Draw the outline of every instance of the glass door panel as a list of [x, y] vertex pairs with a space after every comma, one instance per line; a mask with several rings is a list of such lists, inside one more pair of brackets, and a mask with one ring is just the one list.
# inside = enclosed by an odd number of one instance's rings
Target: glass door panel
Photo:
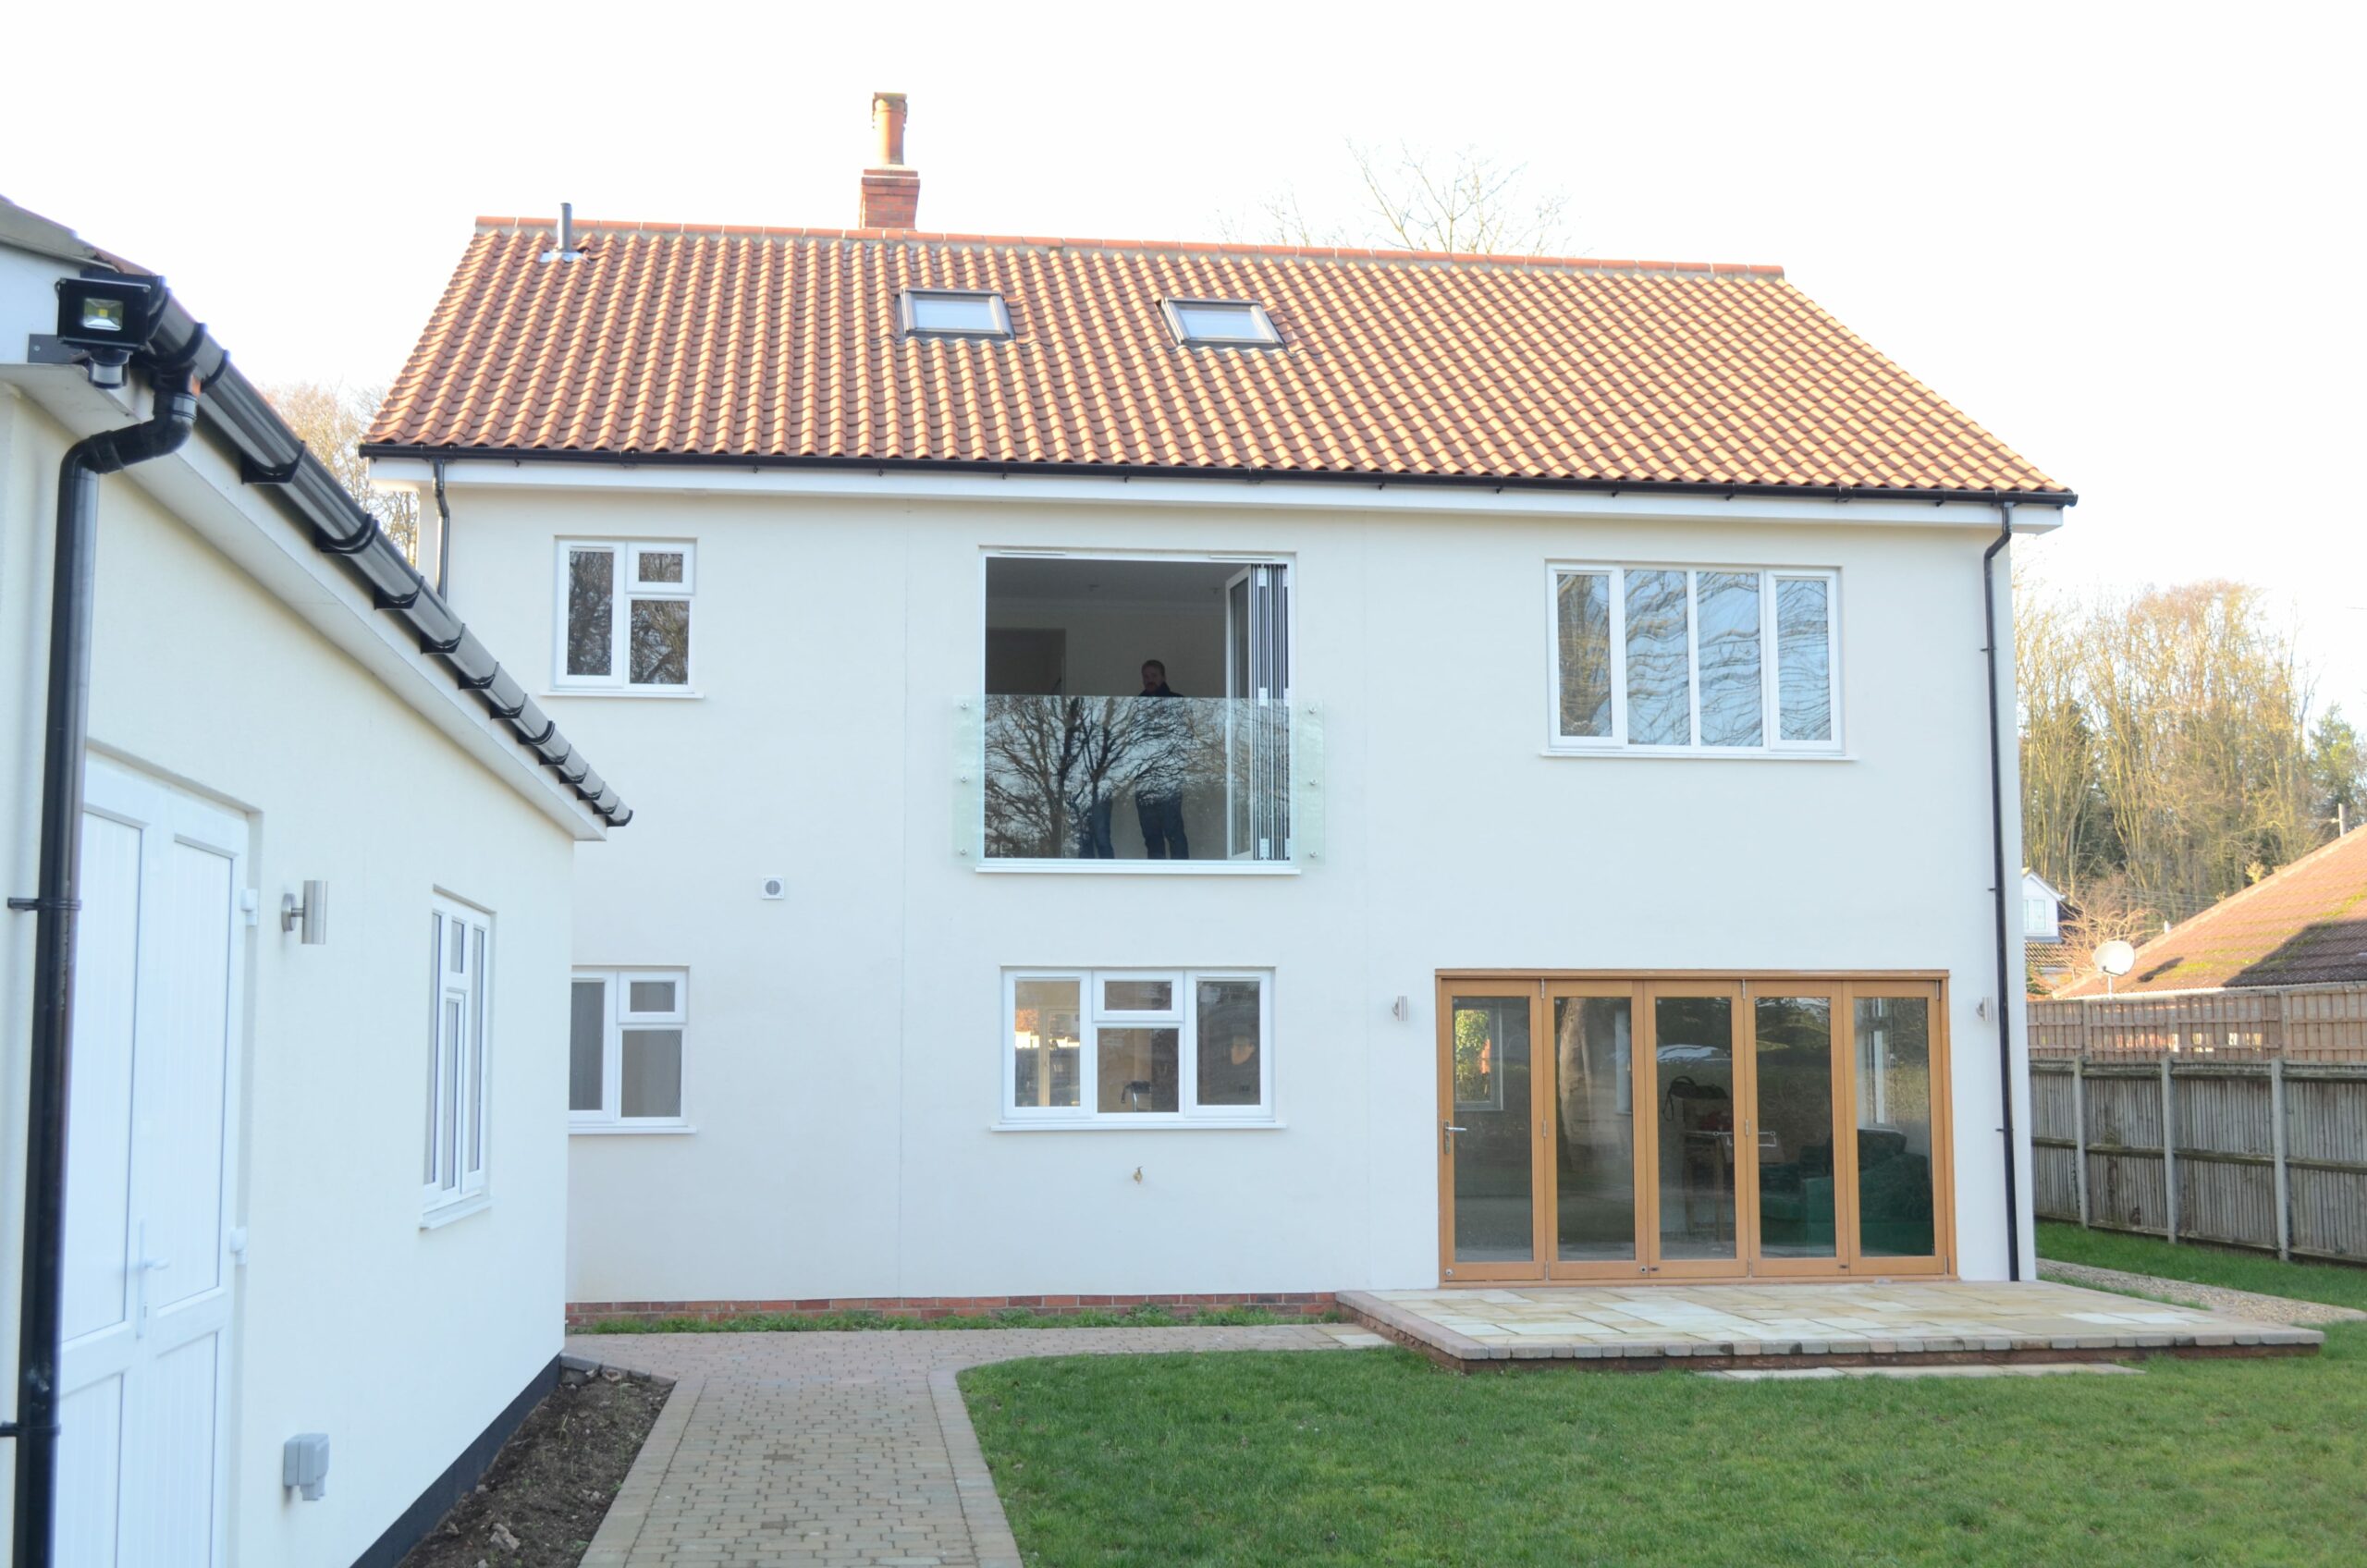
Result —
[[[1745, 1118], [1755, 1154], [1758, 1272], [1833, 1272], [1843, 1267], [1839, 1246], [1843, 1163], [1836, 1136], [1835, 995], [1812, 993], [1751, 996], [1753, 1096], [1757, 1113]], [[1784, 1264], [1812, 1261], [1807, 1270], [1785, 1269]]]
[[1944, 1085], [1935, 1070], [1934, 998], [1929, 995], [1870, 996], [1858, 986], [1853, 998], [1857, 1238], [1862, 1273], [1902, 1271], [1895, 1261], [1926, 1259], [1935, 1271], [1939, 1258], [1935, 1175], [1943, 1167], [1935, 1132], [1944, 1124], [1934, 1105]]
[[1642, 1138], [1648, 1130], [1638, 1126], [1634, 1081], [1634, 987], [1621, 984], [1596, 994], [1576, 994], [1577, 987], [1555, 987], [1551, 1002], [1553, 1035], [1551, 1136], [1555, 1277], [1635, 1277], [1642, 1272], [1638, 1246]]
[[1442, 1139], [1449, 1191], [1445, 1270], [1450, 1279], [1534, 1278], [1541, 1273], [1537, 1249], [1539, 1206], [1536, 1158], [1538, 1146], [1531, 1041], [1534, 986], [1492, 993], [1461, 988], [1449, 998], [1443, 1050]]
[[1735, 1049], [1735, 997], [1731, 994], [1679, 995], [1655, 989], [1651, 997], [1656, 1206], [1657, 1271], [1665, 1274], [1734, 1275], [1741, 1272], [1742, 1186], [1748, 1175], [1737, 1158], [1737, 1107], [1741, 1099]]

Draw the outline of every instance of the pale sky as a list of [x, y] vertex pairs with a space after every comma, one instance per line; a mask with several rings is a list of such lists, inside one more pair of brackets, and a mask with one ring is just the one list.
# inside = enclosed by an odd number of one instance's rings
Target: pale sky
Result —
[[[539, 4], [166, 6], [17, 6], [6, 29], [16, 69], [0, 102], [0, 192], [163, 273], [256, 378], [386, 382], [398, 369], [481, 212], [693, 222], [851, 225], [874, 88], [909, 92], [923, 228], [1099, 237], [1215, 238], [1220, 218], [1291, 185], [1311, 213], [1356, 219], [1346, 141], [1476, 147], [1527, 165], [1532, 185], [1566, 191], [1568, 250], [1604, 257], [1773, 262], [1845, 323], [2084, 496], [2064, 530], [2027, 553], [2054, 581], [2117, 585], [2233, 575], [2292, 604], [2329, 700], [2367, 720], [2367, 511], [2355, 486], [2367, 400], [2359, 374], [2367, 312], [2355, 279], [2362, 147], [2353, 72], [2365, 39], [2353, 6], [1780, 5], [1189, 7]], [[137, 39], [119, 88], [68, 61]]]

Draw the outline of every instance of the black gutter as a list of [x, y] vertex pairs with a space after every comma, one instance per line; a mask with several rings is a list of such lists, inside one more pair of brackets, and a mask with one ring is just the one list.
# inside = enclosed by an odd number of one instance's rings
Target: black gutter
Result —
[[1848, 501], [1890, 501], [2069, 507], [2079, 502], [2074, 492], [1821, 485], [1562, 477], [1402, 473], [1101, 463], [1020, 463], [975, 459], [882, 459], [780, 454], [742, 455], [672, 452], [649, 453], [372, 443], [359, 448], [364, 458], [417, 459], [430, 462], [483, 461], [592, 463], [615, 467], [693, 467], [732, 470], [809, 470], [887, 473], [972, 473], [1001, 478], [1036, 477], [1332, 484], [1377, 489], [1400, 486], [1508, 491], [1530, 491]]
[[99, 478], [175, 451], [187, 440], [197, 416], [196, 377], [185, 359], [152, 368], [153, 410], [148, 421], [88, 436], [69, 447], [60, 466], [52, 597], [37, 894], [7, 904], [35, 913], [34, 994], [27, 1096], [27, 1137], [17, 1412], [6, 1433], [16, 1439], [12, 1562], [18, 1568], [45, 1568], [53, 1561], [56, 1491], [66, 1142], [92, 643]]
[[313, 454], [178, 300], [166, 296], [158, 340], [191, 343], [190, 354], [215, 360], [199, 412], [199, 432], [235, 456], [246, 483], [269, 486], [287, 510], [310, 532], [313, 543], [370, 594], [377, 608], [394, 614], [416, 638], [422, 652], [443, 658], [461, 689], [476, 693], [485, 709], [612, 827], [625, 826], [633, 814], [504, 668]]
[[2011, 1030], [2012, 965], [2006, 873], [2005, 827], [1997, 624], [1993, 582], [1993, 560], [2012, 539], [2013, 502], [2000, 503], [2001, 531], [1983, 554], [1982, 568], [1988, 680], [1997, 974], [1996, 1005], [1998, 1039], [2009, 1280], [2020, 1280], [2018, 1194], [2014, 1111], [2015, 1079]]

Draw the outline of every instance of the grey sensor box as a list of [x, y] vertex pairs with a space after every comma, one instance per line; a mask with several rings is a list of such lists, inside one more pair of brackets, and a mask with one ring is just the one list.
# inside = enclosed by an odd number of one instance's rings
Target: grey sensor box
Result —
[[283, 1446], [283, 1488], [299, 1489], [303, 1501], [320, 1501], [325, 1494], [325, 1485], [330, 1459], [330, 1439], [326, 1433], [304, 1433], [289, 1438]]

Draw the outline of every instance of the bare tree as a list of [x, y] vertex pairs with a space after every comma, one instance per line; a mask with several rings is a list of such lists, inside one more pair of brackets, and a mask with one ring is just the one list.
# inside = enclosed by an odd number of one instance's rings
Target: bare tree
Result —
[[366, 463], [357, 447], [385, 394], [382, 387], [350, 388], [341, 383], [294, 382], [265, 386], [263, 391], [274, 408], [362, 509], [371, 514], [407, 557], [416, 557], [418, 508], [417, 497], [409, 492], [377, 488], [370, 483]]
[[1358, 214], [1353, 224], [1311, 217], [1294, 186], [1258, 202], [1246, 214], [1221, 214], [1217, 223], [1222, 238], [1238, 241], [1311, 246], [1364, 245], [1378, 249], [1473, 253], [1550, 254], [1565, 248], [1564, 192], [1530, 189], [1526, 164], [1509, 164], [1475, 146], [1444, 153], [1400, 142], [1392, 153], [1350, 141]]
[[1531, 192], [1526, 186], [1527, 165], [1503, 163], [1479, 148], [1467, 147], [1444, 154], [1400, 143], [1393, 155], [1352, 143], [1351, 148], [1366, 199], [1391, 245], [1405, 250], [1455, 252], [1548, 254], [1563, 247], [1565, 196], [1559, 191]]
[[2313, 757], [2308, 731], [2312, 682], [2296, 652], [2294, 630], [2253, 587], [2217, 580], [2128, 594], [2075, 598], [2029, 594], [2017, 620], [2017, 661], [2022, 693], [2025, 846], [2031, 866], [2102, 922], [2115, 904], [2144, 913], [2143, 928], [2189, 915], [2305, 852], [2326, 836], [2317, 810], [2341, 735], [2323, 725], [2320, 757]]

